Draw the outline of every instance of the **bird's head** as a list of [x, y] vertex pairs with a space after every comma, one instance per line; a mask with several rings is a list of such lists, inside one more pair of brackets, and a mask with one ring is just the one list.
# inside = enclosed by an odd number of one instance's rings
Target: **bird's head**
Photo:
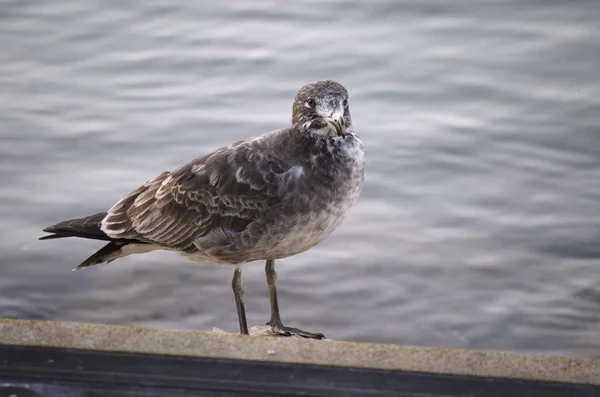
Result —
[[302, 131], [318, 133], [330, 136], [339, 136], [343, 138], [347, 132], [352, 132], [352, 125], [349, 108], [348, 99], [348, 91], [340, 84], [331, 80], [321, 80], [306, 85], [300, 89], [295, 98], [293, 106], [292, 119], [292, 128]]

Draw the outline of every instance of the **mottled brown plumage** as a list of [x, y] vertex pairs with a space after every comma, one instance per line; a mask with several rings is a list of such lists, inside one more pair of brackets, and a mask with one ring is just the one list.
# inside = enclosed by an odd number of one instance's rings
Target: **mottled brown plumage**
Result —
[[44, 238], [76, 236], [111, 241], [108, 245], [82, 263], [79, 268], [110, 261], [126, 255], [160, 249], [173, 250], [196, 262], [241, 264], [260, 259], [272, 261], [302, 252], [317, 244], [339, 226], [359, 196], [364, 176], [364, 153], [361, 142], [355, 135], [348, 107], [348, 94], [340, 84], [327, 80], [309, 84], [299, 91], [294, 101], [291, 127], [274, 131], [230, 145], [198, 158], [171, 172], [164, 172], [128, 194], [105, 213], [59, 223], [44, 230], [55, 234]]

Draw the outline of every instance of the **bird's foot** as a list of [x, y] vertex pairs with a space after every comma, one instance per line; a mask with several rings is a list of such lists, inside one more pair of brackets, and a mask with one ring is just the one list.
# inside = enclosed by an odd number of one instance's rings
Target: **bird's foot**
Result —
[[299, 336], [304, 338], [317, 339], [325, 339], [325, 336], [321, 333], [314, 333], [301, 330], [297, 328], [287, 327], [280, 323], [274, 325], [270, 322], [266, 324], [271, 326], [274, 336], [282, 336], [286, 337], [291, 336]]

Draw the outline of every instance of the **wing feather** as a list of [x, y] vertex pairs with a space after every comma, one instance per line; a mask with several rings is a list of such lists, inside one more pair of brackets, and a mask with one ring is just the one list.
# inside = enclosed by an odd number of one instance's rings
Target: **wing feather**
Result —
[[288, 183], [287, 179], [279, 177], [290, 169], [291, 165], [283, 163], [264, 140], [255, 138], [234, 144], [197, 159], [171, 172], [164, 172], [131, 192], [111, 208], [102, 222], [102, 229], [109, 237], [134, 239], [188, 252], [196, 250], [194, 242], [213, 233], [216, 237], [229, 237], [242, 232], [271, 208], [282, 200], [281, 183]]

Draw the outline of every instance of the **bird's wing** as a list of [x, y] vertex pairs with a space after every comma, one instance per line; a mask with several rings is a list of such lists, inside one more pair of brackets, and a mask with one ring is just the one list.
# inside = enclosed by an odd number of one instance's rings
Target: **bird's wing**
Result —
[[247, 140], [218, 150], [206, 156], [200, 157], [172, 172], [164, 172], [127, 195], [110, 209], [102, 222], [101, 228], [110, 237], [132, 239], [190, 252], [195, 251], [194, 240], [212, 233], [239, 233], [281, 200], [281, 186], [287, 179], [279, 177], [290, 167], [272, 155], [269, 147], [260, 138]]

